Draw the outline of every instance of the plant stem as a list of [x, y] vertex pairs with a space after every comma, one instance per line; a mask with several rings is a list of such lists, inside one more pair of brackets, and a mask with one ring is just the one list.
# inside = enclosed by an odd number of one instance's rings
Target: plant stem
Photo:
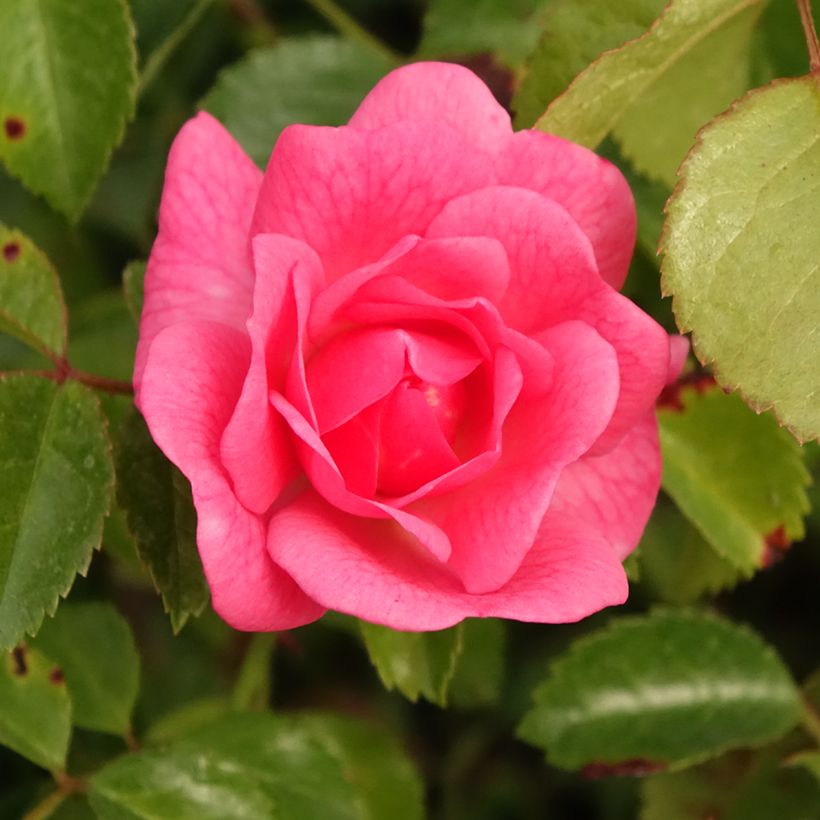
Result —
[[270, 696], [271, 682], [271, 661], [276, 639], [276, 633], [257, 633], [252, 636], [248, 644], [231, 696], [232, 707], [239, 710], [263, 709], [267, 707]]
[[61, 384], [70, 379], [81, 383], [94, 389], [116, 395], [133, 395], [134, 392], [132, 382], [100, 376], [75, 369], [64, 360], [54, 359], [57, 369], [53, 370], [38, 369], [5, 371], [0, 372], [1, 376], [24, 375], [46, 378]]
[[52, 772], [53, 776], [56, 782], [57, 788], [45, 797], [23, 816], [22, 820], [44, 820], [52, 815], [62, 802], [68, 797], [73, 794], [86, 792], [87, 788], [86, 782], [78, 778], [73, 777], [61, 772]]
[[329, 22], [343, 35], [367, 48], [393, 63], [403, 62], [403, 58], [366, 30], [352, 17], [332, 0], [305, 0], [309, 5]]
[[816, 74], [820, 73], [820, 42], [818, 42], [818, 38], [811, 9], [810, 0], [797, 0], [797, 4], [805, 37], [808, 51], [811, 73]]

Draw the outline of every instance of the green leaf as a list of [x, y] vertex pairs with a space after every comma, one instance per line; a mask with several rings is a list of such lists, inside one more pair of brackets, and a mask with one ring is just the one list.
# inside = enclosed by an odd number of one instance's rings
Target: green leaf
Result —
[[583, 0], [564, 0], [549, 5], [543, 16], [542, 34], [537, 46], [527, 59], [524, 76], [512, 102], [518, 127], [531, 127], [553, 100], [566, 90], [570, 82], [602, 54], [644, 34], [665, 6], [666, 0], [626, 0], [590, 3]]
[[795, 755], [790, 758], [788, 764], [794, 766], [799, 766], [811, 773], [818, 783], [820, 783], [820, 751], [810, 750]]
[[121, 425], [115, 448], [117, 471], [117, 498], [126, 515], [128, 526], [134, 537], [139, 556], [147, 567], [161, 596], [175, 632], [180, 631], [191, 615], [199, 615], [208, 603], [209, 595], [196, 546], [196, 514], [192, 503], [190, 487], [183, 475], [168, 461], [154, 443], [140, 414], [133, 408]]
[[658, 504], [647, 526], [638, 549], [642, 581], [654, 596], [666, 602], [677, 604], [690, 603], [705, 595], [712, 595], [727, 587], [734, 585], [743, 575], [738, 569], [720, 556], [676, 508], [668, 502]]
[[679, 772], [649, 777], [641, 785], [642, 808], [640, 820], [690, 820], [702, 817], [718, 817], [723, 820], [807, 820], [816, 816], [820, 807], [820, 789], [807, 773], [788, 769], [780, 764], [779, 756], [769, 750], [753, 756], [734, 754], [708, 764]]
[[136, 324], [139, 325], [144, 299], [144, 282], [147, 264], [144, 260], [132, 260], [125, 268], [123, 274], [123, 292], [128, 309]]
[[455, 672], [457, 663], [463, 648], [464, 629], [461, 624], [449, 629], [433, 632], [402, 632], [362, 621], [360, 627], [369, 656], [386, 689], [397, 689], [411, 701], [416, 702], [420, 695], [431, 702], [441, 706], [446, 705], [448, 689]]
[[534, 127], [595, 148], [608, 133], [614, 133], [625, 155], [639, 171], [674, 184], [676, 167], [692, 143], [698, 129], [726, 107], [748, 87], [750, 70], [749, 49], [752, 31], [764, 5], [764, 0], [673, 0], [646, 34], [600, 57], [573, 81], [567, 92], [554, 101]]
[[4, 652], [0, 658], [0, 744], [7, 746], [38, 765], [51, 770], [60, 770], [64, 768], [71, 730], [71, 703], [59, 669], [42, 654], [21, 644], [11, 652]]
[[47, 355], [51, 352], [60, 355], [64, 353], [66, 344], [67, 315], [58, 275], [47, 258], [24, 234], [0, 224], [0, 331], [8, 333]]
[[4, 124], [0, 139], [0, 156], [10, 171], [32, 190], [45, 196], [52, 206], [76, 220], [86, 205], [133, 110], [136, 79], [136, 61], [132, 26], [127, 6], [122, 0], [37, 0], [33, 2], [8, 2], [0, 4], [0, 67], [0, 120]]
[[504, 676], [506, 625], [500, 620], [483, 618], [465, 620], [462, 625], [463, 637], [463, 648], [457, 660], [455, 671], [449, 687], [450, 698], [453, 704], [461, 708], [473, 708], [490, 705], [497, 701]]
[[427, 5], [423, 24], [424, 32], [417, 56], [424, 58], [489, 53], [501, 56], [509, 65], [514, 66], [521, 62], [535, 45], [540, 28], [540, 17], [548, 0], [474, 0], [466, 11], [463, 0], [431, 0]]
[[349, 118], [368, 91], [392, 66], [387, 61], [352, 43], [333, 37], [315, 37], [285, 40], [277, 46], [252, 52], [245, 59], [223, 71], [214, 87], [203, 102], [203, 107], [219, 119], [258, 164], [265, 165], [281, 130], [290, 124], [340, 125]]
[[209, 818], [276, 818], [280, 820], [350, 820], [363, 818], [354, 789], [345, 778], [341, 763], [309, 732], [292, 719], [281, 719], [265, 713], [231, 715], [160, 749], [150, 749], [123, 757], [106, 766], [90, 779], [90, 796], [92, 805], [103, 820], [126, 817], [172, 817], [178, 820]]
[[623, 618], [575, 643], [570, 651], [553, 664], [549, 678], [535, 691], [535, 707], [526, 715], [519, 729], [522, 738], [546, 750], [549, 761], [568, 770], [587, 766], [620, 768], [640, 764], [643, 769], [683, 766], [716, 755], [728, 749], [762, 744], [780, 737], [797, 723], [800, 707], [796, 689], [778, 656], [750, 630], [708, 615], [691, 612], [657, 612], [646, 617]]
[[54, 613], [60, 596], [66, 596], [77, 572], [85, 573], [94, 549], [100, 545], [104, 518], [109, 512], [114, 481], [107, 427], [95, 395], [81, 384], [70, 381], [60, 385], [45, 379], [20, 375], [0, 379], [0, 594], [0, 647], [12, 647], [25, 633], [34, 634], [46, 613]]
[[130, 628], [124, 618], [109, 603], [97, 602], [72, 603], [68, 602], [61, 606], [55, 618], [44, 622], [32, 645], [58, 664], [64, 674], [73, 706], [73, 722], [77, 727], [115, 734], [125, 734], [131, 727], [131, 713], [137, 696], [139, 683], [139, 659]]
[[816, 218], [820, 205], [817, 169], [820, 162], [820, 89], [815, 78], [808, 77], [775, 83], [747, 95], [728, 112], [705, 128], [682, 168], [682, 183], [669, 202], [663, 249], [663, 288], [674, 299], [673, 306], [680, 329], [693, 332], [694, 350], [702, 362], [711, 364], [719, 383], [728, 388], [738, 388], [755, 409], [773, 408], [776, 415], [800, 440], [820, 436], [820, 367], [820, 334], [816, 333], [820, 302], [820, 267]]
[[781, 527], [788, 539], [799, 539], [803, 534], [803, 517], [809, 508], [806, 490], [808, 475], [799, 445], [770, 415], [755, 415], [737, 395], [727, 395], [717, 388], [701, 394], [690, 388], [680, 392], [684, 411], [661, 409], [658, 414], [663, 465], [662, 486], [720, 556], [746, 574], [760, 567], [763, 561], [767, 536], [776, 534]]
[[424, 817], [423, 788], [417, 773], [399, 746], [389, 733], [363, 721], [328, 713], [307, 713], [293, 717], [294, 725], [306, 729], [332, 755], [340, 761], [346, 777], [356, 789], [362, 809], [362, 820], [420, 820]]

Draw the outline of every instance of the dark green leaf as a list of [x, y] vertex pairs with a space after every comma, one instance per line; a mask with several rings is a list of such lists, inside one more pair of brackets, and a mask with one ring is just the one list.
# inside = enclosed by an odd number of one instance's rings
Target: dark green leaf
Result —
[[4, 125], [0, 137], [0, 154], [9, 170], [33, 191], [43, 194], [54, 207], [76, 219], [84, 208], [132, 112], [136, 80], [136, 63], [132, 25], [126, 4], [120, 0], [38, 0], [34, 2], [7, 2], [0, 4], [0, 67], [0, 120]]
[[820, 209], [820, 189], [817, 170], [820, 165], [820, 89], [814, 76], [800, 79], [778, 82], [749, 94], [705, 129], [681, 170], [683, 182], [669, 202], [663, 249], [663, 288], [674, 297], [673, 307], [681, 331], [692, 331], [695, 352], [702, 362], [711, 364], [721, 385], [738, 389], [755, 409], [773, 408], [778, 418], [803, 440], [820, 436], [820, 336], [817, 332], [817, 317], [820, 313], [820, 277], [816, 215]]
[[463, 648], [457, 660], [455, 672], [449, 687], [450, 698], [453, 704], [462, 708], [474, 708], [492, 704], [497, 700], [504, 675], [505, 649], [505, 627], [503, 621], [492, 619], [469, 619], [463, 622]]
[[284, 41], [272, 48], [255, 51], [240, 62], [222, 72], [216, 84], [203, 102], [203, 106], [223, 123], [256, 162], [265, 166], [281, 130], [290, 124], [341, 125], [351, 116], [362, 99], [380, 77], [392, 67], [387, 61], [352, 43], [333, 37], [312, 37]]
[[131, 727], [131, 713], [138, 693], [139, 677], [139, 658], [129, 626], [123, 617], [108, 603], [98, 602], [73, 603], [67, 602], [61, 606], [54, 619], [45, 621], [32, 645], [58, 664], [64, 674], [73, 706], [73, 722], [77, 727], [116, 734], [125, 734]]
[[281, 719], [265, 713], [231, 715], [161, 749], [143, 751], [114, 761], [91, 778], [91, 802], [102, 818], [142, 817], [195, 818], [276, 818], [280, 820], [350, 820], [363, 818], [354, 789], [345, 778], [340, 762], [326, 750], [309, 729], [302, 728], [297, 720]]
[[708, 615], [691, 612], [658, 612], [645, 617], [624, 618], [576, 642], [568, 653], [554, 663], [549, 678], [535, 691], [535, 706], [525, 717], [519, 731], [524, 739], [546, 750], [549, 760], [562, 768], [575, 769], [585, 766], [663, 768], [687, 765], [735, 747], [755, 746], [778, 738], [795, 725], [799, 716], [799, 698], [787, 671], [774, 652], [749, 630]]
[[737, 395], [727, 395], [717, 388], [701, 394], [690, 388], [681, 391], [682, 411], [663, 409], [658, 413], [663, 464], [663, 487], [719, 555], [748, 575], [763, 564], [767, 536], [773, 536], [780, 530], [788, 539], [799, 539], [803, 533], [803, 517], [809, 508], [806, 490], [808, 473], [803, 463], [801, 449], [790, 435], [769, 415], [755, 415]]
[[123, 273], [123, 290], [127, 307], [134, 320], [138, 325], [142, 311], [144, 295], [144, 282], [147, 263], [141, 260], [134, 260], [127, 265]]
[[424, 21], [424, 34], [419, 49], [419, 56], [424, 58], [489, 53], [500, 56], [508, 63], [513, 66], [521, 62], [534, 46], [540, 29], [540, 18], [548, 0], [474, 0], [467, 11], [462, 0], [431, 0], [427, 5]]
[[402, 632], [362, 621], [360, 627], [371, 662], [375, 666], [384, 685], [389, 689], [397, 689], [414, 703], [421, 696], [441, 706], [446, 704], [449, 685], [455, 673], [457, 663], [463, 648], [463, 624], [438, 632]]
[[54, 613], [60, 596], [67, 595], [77, 572], [85, 573], [94, 549], [100, 545], [104, 519], [110, 507], [114, 478], [106, 423], [95, 395], [81, 384], [69, 381], [62, 385], [32, 376], [8, 376], [0, 381], [0, 565], [0, 647], [10, 647], [26, 633], [35, 633], [46, 613]]
[[50, 352], [60, 355], [65, 352], [67, 318], [59, 278], [45, 255], [23, 233], [8, 228], [0, 224], [0, 330], [13, 335], [46, 355]]
[[191, 614], [198, 615], [208, 603], [209, 594], [196, 547], [196, 516], [188, 483], [156, 447], [140, 414], [133, 408], [122, 424], [116, 444], [117, 495], [136, 543], [138, 553], [150, 572], [175, 631], [179, 632]]
[[38, 651], [20, 645], [10, 652], [0, 654], [0, 744], [7, 746], [38, 765], [48, 769], [57, 770], [64, 768], [71, 728], [71, 704], [59, 668]]

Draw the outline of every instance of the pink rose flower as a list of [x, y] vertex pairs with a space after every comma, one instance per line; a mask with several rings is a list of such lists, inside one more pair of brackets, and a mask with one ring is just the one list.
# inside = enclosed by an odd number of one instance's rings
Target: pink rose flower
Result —
[[659, 486], [660, 460], [653, 406], [670, 369], [670, 341], [663, 329], [620, 293], [635, 239], [636, 214], [628, 185], [614, 166], [582, 147], [536, 131], [512, 132], [508, 116], [472, 72], [452, 64], [420, 63], [397, 69], [373, 89], [345, 128], [291, 126], [281, 134], [263, 175], [216, 120], [202, 112], [183, 127], [170, 152], [156, 238], [149, 262], [135, 373], [136, 398], [157, 443], [191, 481], [198, 518], [197, 541], [216, 610], [230, 625], [247, 630], [286, 629], [317, 619], [327, 607], [402, 630], [438, 630], [475, 615], [539, 622], [569, 622], [625, 600], [628, 586], [621, 563], [640, 538]]

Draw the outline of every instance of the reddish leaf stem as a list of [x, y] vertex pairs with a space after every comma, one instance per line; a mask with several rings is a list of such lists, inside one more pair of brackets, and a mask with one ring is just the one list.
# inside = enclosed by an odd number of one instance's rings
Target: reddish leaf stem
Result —
[[35, 369], [8, 371], [3, 371], [2, 375], [30, 375], [49, 379], [61, 384], [68, 380], [74, 380], [94, 389], [116, 395], [133, 395], [134, 392], [132, 382], [92, 374], [72, 367], [65, 358], [56, 356], [51, 357], [56, 369], [52, 370]]
[[811, 73], [816, 74], [820, 73], [820, 44], [815, 26], [810, 3], [810, 0], [797, 0], [797, 4], [805, 37], [808, 51]]

